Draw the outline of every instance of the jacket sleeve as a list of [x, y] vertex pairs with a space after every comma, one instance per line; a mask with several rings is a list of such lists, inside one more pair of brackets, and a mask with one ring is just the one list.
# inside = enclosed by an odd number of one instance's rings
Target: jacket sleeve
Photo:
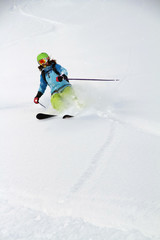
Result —
[[40, 80], [40, 84], [38, 92], [41, 92], [43, 96], [44, 91], [45, 92], [47, 85], [46, 81], [43, 79], [42, 75], [41, 73]]
[[61, 75], [66, 74], [64, 75], [68, 76], [68, 74], [67, 70], [60, 65], [58, 64], [56, 64], [55, 67], [60, 74]]

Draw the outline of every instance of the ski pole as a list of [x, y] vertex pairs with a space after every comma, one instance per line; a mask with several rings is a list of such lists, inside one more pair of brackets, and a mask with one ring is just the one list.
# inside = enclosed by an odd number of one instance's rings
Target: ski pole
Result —
[[69, 78], [69, 80], [77, 80], [84, 81], [82, 80], [87, 81], [119, 81], [119, 79], [99, 79], [95, 78], [97, 79], [93, 78], [94, 79], [90, 78]]
[[46, 106], [45, 106], [39, 102], [39, 103], [42, 107], [46, 108]]

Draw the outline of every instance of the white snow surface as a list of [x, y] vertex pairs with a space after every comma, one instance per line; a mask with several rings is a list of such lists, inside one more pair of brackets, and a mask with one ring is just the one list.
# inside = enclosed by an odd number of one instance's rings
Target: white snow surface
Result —
[[[150, 0], [35, 0], [0, 0], [0, 49], [1, 53], [0, 74], [1, 87], [0, 92], [0, 240], [133, 240], [160, 240], [160, 96], [160, 0]], [[38, 112], [52, 112], [50, 105], [50, 93], [48, 89], [41, 99], [41, 103], [47, 106], [47, 111], [42, 106], [33, 104], [33, 99], [38, 90], [40, 73], [37, 68], [36, 56], [43, 51], [48, 52], [52, 58], [67, 69], [70, 77], [97, 78], [119, 78], [120, 82], [98, 82], [76, 81], [71, 82], [80, 100], [84, 105], [75, 118], [64, 120], [60, 118], [55, 118], [42, 121], [38, 121], [35, 117]]]

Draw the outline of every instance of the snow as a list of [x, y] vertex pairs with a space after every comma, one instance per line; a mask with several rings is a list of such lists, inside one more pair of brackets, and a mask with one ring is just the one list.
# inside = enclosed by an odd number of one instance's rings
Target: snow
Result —
[[[132, 0], [85, 0], [80, 1], [66, 0], [1, 0], [0, 5], [1, 22], [0, 34], [1, 32], [0, 45], [2, 57], [0, 67], [1, 86], [0, 91], [0, 234], [0, 240], [59, 240], [160, 240], [160, 235], [160, 127], [160, 101], [159, 97], [160, 81], [159, 63], [160, 49], [160, 2], [155, 0]], [[119, 78], [120, 82], [96, 82], [72, 81], [73, 86], [84, 107], [79, 113], [76, 118], [64, 120], [60, 118], [38, 121], [34, 116], [39, 112], [45, 112], [42, 106], [33, 104], [33, 99], [37, 92], [39, 84], [39, 73], [36, 60], [37, 55], [43, 51], [47, 52], [63, 66], [67, 68], [70, 77], [97, 78]], [[41, 103], [47, 106], [47, 111], [52, 112], [50, 105], [50, 95], [49, 88], [41, 99]]]

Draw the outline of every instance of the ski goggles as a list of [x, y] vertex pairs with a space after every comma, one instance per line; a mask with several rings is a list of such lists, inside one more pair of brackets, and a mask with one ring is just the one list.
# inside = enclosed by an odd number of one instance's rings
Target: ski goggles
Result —
[[38, 61], [40, 62], [37, 62], [41, 65], [43, 65], [47, 63], [49, 59], [50, 58], [44, 58]]

